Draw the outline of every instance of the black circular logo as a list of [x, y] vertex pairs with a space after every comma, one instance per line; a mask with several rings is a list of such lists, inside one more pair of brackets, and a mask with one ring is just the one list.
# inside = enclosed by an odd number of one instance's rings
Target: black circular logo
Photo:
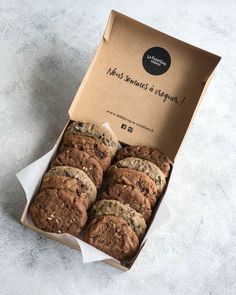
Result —
[[160, 47], [152, 47], [145, 52], [143, 56], [142, 63], [144, 68], [149, 74], [154, 75], [160, 75], [166, 72], [169, 68], [171, 64], [171, 58], [168, 52], [164, 49]]

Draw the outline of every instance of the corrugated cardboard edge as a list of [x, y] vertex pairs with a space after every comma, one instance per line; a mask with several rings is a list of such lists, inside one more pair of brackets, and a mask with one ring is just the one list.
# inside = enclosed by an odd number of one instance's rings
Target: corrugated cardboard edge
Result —
[[103, 38], [108, 42], [110, 37], [114, 21], [116, 16], [116, 12], [113, 10], [112, 10], [109, 17], [105, 30], [104, 35], [103, 33]]

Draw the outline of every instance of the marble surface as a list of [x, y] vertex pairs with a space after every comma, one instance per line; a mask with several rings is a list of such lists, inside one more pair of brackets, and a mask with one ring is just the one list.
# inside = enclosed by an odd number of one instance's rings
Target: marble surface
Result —
[[[235, 128], [236, 100], [234, 96], [236, 83], [236, 20], [235, 22], [236, 1], [154, 1], [71, 1], [17, 1], [1, 0], [0, 5], [0, 132], [1, 136], [0, 171], [0, 295], [31, 294], [121, 294], [236, 294], [236, 205], [235, 190], [236, 143]], [[41, 236], [21, 226], [18, 222], [25, 203], [24, 193], [15, 176], [18, 171], [48, 151], [67, 119], [67, 110], [91, 60], [103, 32], [108, 15], [112, 8], [120, 11], [185, 41], [213, 52], [223, 57], [216, 71], [206, 95], [178, 156], [166, 199], [173, 218], [164, 226], [156, 230], [145, 246], [133, 269], [125, 274], [102, 263], [89, 264], [83, 265], [81, 256], [75, 251]]]

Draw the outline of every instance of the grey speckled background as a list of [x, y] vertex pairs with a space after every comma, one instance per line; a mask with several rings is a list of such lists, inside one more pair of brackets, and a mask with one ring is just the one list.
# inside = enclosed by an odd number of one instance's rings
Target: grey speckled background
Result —
[[[1, 181], [0, 190], [0, 295], [31, 294], [147, 294], [228, 294], [236, 294], [236, 191], [234, 185], [235, 180], [236, 152], [235, 122], [236, 106], [235, 88], [236, 84], [236, 1], [154, 1], [17, 1], [1, 0], [0, 5], [0, 129], [1, 133], [0, 174]], [[100, 39], [111, 7], [159, 29], [193, 44], [217, 53], [223, 57], [179, 155], [177, 160], [166, 200], [173, 217], [168, 223], [153, 233], [152, 238], [148, 241], [133, 270], [127, 273], [122, 273], [102, 263], [83, 265], [80, 254], [64, 246], [40, 236], [29, 230], [22, 227], [18, 222], [25, 202], [23, 190], [15, 177], [15, 173], [45, 153], [50, 147], [67, 120], [67, 110], [91, 60]]]

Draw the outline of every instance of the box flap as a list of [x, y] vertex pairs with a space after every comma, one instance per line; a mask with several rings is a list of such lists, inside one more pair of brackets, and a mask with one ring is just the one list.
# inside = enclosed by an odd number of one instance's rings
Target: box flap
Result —
[[104, 35], [95, 56], [75, 97], [69, 110], [71, 120], [90, 120], [100, 123], [107, 121], [121, 142], [134, 145], [145, 145], [156, 146], [161, 150], [173, 161], [179, 149], [204, 89], [212, 73], [219, 61], [220, 57], [198, 48], [190, 45], [149, 27], [117, 12], [112, 11], [109, 18]]

